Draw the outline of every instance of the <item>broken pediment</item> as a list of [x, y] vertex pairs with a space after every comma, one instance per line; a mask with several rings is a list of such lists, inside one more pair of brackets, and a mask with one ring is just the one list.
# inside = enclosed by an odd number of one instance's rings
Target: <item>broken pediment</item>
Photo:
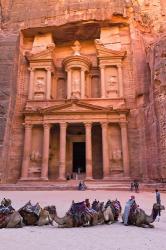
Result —
[[56, 45], [52, 44], [51, 45], [46, 48], [48, 49], [38, 52], [26, 52], [25, 55], [26, 59], [30, 62], [46, 61], [52, 61], [53, 59], [54, 50], [55, 46]]
[[98, 58], [114, 58], [123, 59], [125, 56], [127, 52], [124, 50], [114, 50], [106, 48], [102, 42], [101, 43], [100, 39], [96, 39], [95, 42], [97, 53]]

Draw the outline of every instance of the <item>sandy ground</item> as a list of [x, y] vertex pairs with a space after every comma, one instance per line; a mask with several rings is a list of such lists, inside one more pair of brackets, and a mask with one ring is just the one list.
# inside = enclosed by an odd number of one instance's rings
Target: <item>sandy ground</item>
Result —
[[[16, 250], [53, 250], [51, 249], [58, 250], [166, 250], [166, 211], [163, 211], [159, 223], [157, 220], [154, 224], [156, 228], [150, 229], [139, 228], [132, 226], [125, 227], [121, 222], [111, 225], [99, 225], [95, 227], [64, 229], [57, 228], [57, 225], [53, 226], [35, 227], [25, 227], [21, 229], [0, 229], [0, 250], [7, 250], [11, 249]], [[123, 208], [126, 201], [130, 196], [131, 192], [101, 191], [49, 191], [35, 192], [36, 191], [28, 192], [3, 192], [0, 193], [0, 198], [7, 197], [12, 199], [14, 208], [19, 208], [29, 200], [31, 200], [33, 204], [38, 200], [42, 206], [53, 204], [56, 204], [58, 215], [63, 216], [70, 206], [72, 200], [81, 201], [88, 197], [91, 201], [98, 198], [101, 201], [118, 198], [121, 202]], [[144, 192], [135, 195], [137, 203], [149, 214], [151, 213], [152, 204], [155, 202], [155, 194], [153, 193]], [[162, 202], [166, 207], [166, 194], [161, 194]]]

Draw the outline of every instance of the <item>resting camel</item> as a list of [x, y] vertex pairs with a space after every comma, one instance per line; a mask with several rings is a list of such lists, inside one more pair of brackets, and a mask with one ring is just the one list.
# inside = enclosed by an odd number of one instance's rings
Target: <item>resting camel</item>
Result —
[[65, 216], [61, 218], [57, 216], [56, 206], [49, 206], [44, 208], [45, 209], [48, 211], [53, 221], [54, 220], [58, 225], [58, 227], [65, 228], [79, 227], [84, 226], [88, 224], [88, 225], [93, 226], [98, 224], [98, 215], [95, 211], [93, 214], [83, 213], [85, 214], [80, 214], [80, 217], [77, 213], [77, 215], [73, 215], [69, 212], [65, 214]]
[[30, 201], [26, 204], [20, 209], [19, 210], [20, 215], [23, 217], [23, 221], [25, 225], [29, 225], [40, 226], [47, 225], [51, 224], [52, 226], [52, 220], [48, 211], [40, 207], [39, 203], [36, 203], [36, 205], [32, 205]]
[[[147, 215], [144, 210], [143, 210], [139, 208], [138, 208], [135, 213], [129, 215], [128, 224], [130, 225], [134, 225], [140, 227], [145, 227], [147, 226], [151, 228], [154, 228], [154, 225], [150, 224], [154, 222], [156, 218], [159, 213], [159, 211], [164, 210], [165, 210], [165, 207], [162, 205], [155, 203], [153, 206], [151, 215]], [[123, 215], [122, 218], [123, 220]]]
[[0, 210], [0, 228], [19, 228], [23, 227], [23, 219], [19, 213], [20, 212], [15, 211], [15, 210], [11, 205], [11, 200], [9, 199], [5, 199], [5, 198], [1, 201]]
[[120, 202], [118, 200], [112, 201], [108, 200], [103, 211], [104, 218], [104, 222], [107, 224], [110, 224], [115, 222], [118, 221], [118, 218], [120, 214], [122, 209], [121, 206]]

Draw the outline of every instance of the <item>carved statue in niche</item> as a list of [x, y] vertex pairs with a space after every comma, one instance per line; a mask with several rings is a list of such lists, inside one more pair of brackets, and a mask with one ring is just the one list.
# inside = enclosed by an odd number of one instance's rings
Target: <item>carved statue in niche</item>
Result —
[[74, 46], [71, 47], [73, 51], [74, 56], [80, 56], [80, 52], [81, 48], [80, 42], [78, 40], [74, 42]]
[[37, 77], [34, 88], [34, 91], [35, 99], [42, 99], [44, 98], [45, 90], [45, 82], [44, 77]]
[[42, 158], [41, 154], [37, 151], [32, 151], [31, 155], [30, 156], [31, 161], [34, 162], [40, 162]]
[[81, 86], [80, 75], [80, 71], [75, 71], [73, 72], [72, 85], [72, 90], [71, 97], [74, 98], [80, 98], [81, 94], [81, 90], [80, 92]]
[[108, 76], [107, 83], [107, 96], [111, 98], [112, 97], [117, 97], [118, 93], [118, 84], [117, 75], [113, 73], [112, 74]]
[[120, 161], [122, 158], [122, 153], [120, 149], [114, 149], [112, 153], [112, 160], [118, 162], [116, 161]]

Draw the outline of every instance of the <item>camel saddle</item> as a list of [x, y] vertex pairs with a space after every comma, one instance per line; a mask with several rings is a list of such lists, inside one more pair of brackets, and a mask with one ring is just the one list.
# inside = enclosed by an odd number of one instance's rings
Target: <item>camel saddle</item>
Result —
[[83, 202], [75, 203], [73, 203], [69, 211], [67, 212], [73, 215], [78, 214], [85, 212], [86, 212], [86, 206], [84, 200]]
[[7, 207], [3, 205], [0, 205], [0, 214], [6, 214], [7, 215], [13, 213], [15, 210], [11, 205]]
[[40, 207], [39, 203], [37, 203], [34, 205], [32, 205], [30, 201], [29, 202], [25, 204], [22, 208], [19, 209], [19, 213], [24, 212], [36, 215], [38, 218], [39, 216], [41, 211], [41, 207]]
[[121, 208], [122, 210], [120, 202], [118, 200], [112, 201], [108, 200], [110, 201], [107, 202], [105, 207], [106, 207], [110, 206], [112, 210], [112, 212], [114, 216], [115, 220], [118, 220], [119, 215], [121, 212]]
[[7, 207], [3, 205], [0, 205], [0, 228], [6, 227], [6, 220], [9, 215], [10, 217], [10, 213], [11, 214], [15, 211], [13, 207], [11, 205]]

